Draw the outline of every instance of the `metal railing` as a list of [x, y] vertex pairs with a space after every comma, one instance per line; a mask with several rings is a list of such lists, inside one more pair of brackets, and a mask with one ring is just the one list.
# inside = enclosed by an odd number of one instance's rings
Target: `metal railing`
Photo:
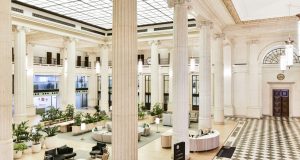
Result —
[[51, 81], [47, 82], [34, 82], [34, 90], [35, 92], [40, 91], [50, 91], [57, 90], [59, 89], [58, 82], [56, 81]]
[[57, 60], [58, 59], [53, 58], [51, 59], [51, 63], [49, 63], [48, 64], [47, 59], [46, 57], [42, 57], [34, 56], [33, 63], [35, 65], [58, 65], [62, 66], [63, 64], [63, 59], [60, 59], [59, 64]]
[[90, 68], [91, 68], [91, 62], [82, 61], [81, 60], [79, 64], [77, 60], [76, 65], [76, 67], [87, 68], [85, 67]]

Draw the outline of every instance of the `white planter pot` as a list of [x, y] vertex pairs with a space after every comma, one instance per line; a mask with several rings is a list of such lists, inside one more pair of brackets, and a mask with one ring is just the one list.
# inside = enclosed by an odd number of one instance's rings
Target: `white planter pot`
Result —
[[72, 133], [75, 134], [79, 134], [81, 131], [81, 126], [72, 126]]
[[39, 153], [41, 150], [41, 143], [37, 144], [33, 144], [32, 147], [32, 152], [35, 153]]
[[22, 156], [22, 151], [18, 151], [14, 150], [14, 156], [13, 154], [14, 159], [20, 159]]
[[32, 149], [33, 148], [29, 147], [22, 152], [25, 154], [31, 154], [32, 153]]
[[55, 136], [49, 137], [45, 137], [45, 139], [44, 143], [47, 149], [52, 149], [57, 147], [57, 143], [58, 139], [57, 140], [57, 135]]
[[28, 148], [32, 146], [32, 141], [28, 141], [24, 142], [25, 144]]

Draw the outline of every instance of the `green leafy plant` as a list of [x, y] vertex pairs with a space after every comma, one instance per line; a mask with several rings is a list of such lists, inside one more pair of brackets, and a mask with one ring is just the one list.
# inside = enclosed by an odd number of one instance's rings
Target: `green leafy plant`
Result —
[[46, 127], [42, 130], [47, 134], [47, 137], [52, 137], [56, 135], [58, 131], [58, 126], [53, 126], [55, 127]]
[[27, 148], [26, 144], [22, 143], [15, 143], [14, 146], [14, 150], [19, 151], [24, 151], [26, 148], [27, 150]]
[[[41, 124], [39, 124], [35, 126], [34, 129], [33, 128], [31, 132], [32, 138], [32, 139], [35, 145], [40, 143], [40, 139], [44, 136], [40, 133], [43, 129]], [[35, 128], [35, 133], [34, 131]]]
[[84, 117], [85, 121], [84, 119], [84, 123], [88, 123], [86, 124], [90, 123], [94, 123], [95, 121], [94, 117], [89, 113], [86, 113]]
[[68, 104], [65, 111], [65, 116], [69, 118], [73, 118], [74, 116], [74, 111], [75, 109], [73, 105], [69, 104]]
[[97, 111], [95, 112], [100, 112], [100, 108], [97, 104], [97, 106], [94, 106], [94, 109]]
[[143, 128], [149, 128], [151, 126], [147, 123], [143, 123]]
[[151, 116], [159, 116], [160, 117], [163, 112], [163, 110], [159, 103], [156, 103], [153, 107], [152, 111], [150, 112]]
[[74, 119], [74, 125], [76, 126], [80, 126], [82, 122], [82, 113], [79, 112], [75, 114]]
[[20, 143], [22, 142], [31, 140], [31, 135], [29, 131], [28, 121], [24, 121], [19, 124], [14, 124], [12, 125], [13, 131], [14, 140], [16, 143]]

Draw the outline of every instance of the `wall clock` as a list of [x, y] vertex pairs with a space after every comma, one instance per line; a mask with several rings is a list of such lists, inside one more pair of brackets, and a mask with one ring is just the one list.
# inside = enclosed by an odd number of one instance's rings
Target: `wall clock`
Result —
[[281, 73], [277, 75], [277, 79], [280, 80], [284, 80], [285, 79], [285, 75]]

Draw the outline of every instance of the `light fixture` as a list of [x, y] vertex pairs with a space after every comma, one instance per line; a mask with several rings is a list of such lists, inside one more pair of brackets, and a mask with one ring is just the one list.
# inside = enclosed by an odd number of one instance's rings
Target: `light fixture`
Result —
[[[82, 130], [80, 131], [85, 131], [86, 129], [86, 124], [85, 123], [81, 123], [80, 129]], [[84, 140], [84, 136], [83, 137], [82, 135], [81, 140]]]
[[286, 65], [288, 66], [292, 66], [293, 64], [293, 43], [294, 41], [290, 39], [290, 36], [287, 42], [286, 40], [285, 50], [286, 62], [287, 62]]
[[190, 61], [190, 71], [193, 72], [195, 71], [195, 58], [191, 58]]
[[98, 60], [96, 63], [96, 73], [99, 74], [100, 74], [100, 62]]
[[286, 56], [285, 55], [281, 55], [280, 58], [280, 68], [282, 71], [286, 70], [287, 64]]
[[142, 73], [143, 71], [143, 64], [141, 58], [138, 62], [138, 73]]

